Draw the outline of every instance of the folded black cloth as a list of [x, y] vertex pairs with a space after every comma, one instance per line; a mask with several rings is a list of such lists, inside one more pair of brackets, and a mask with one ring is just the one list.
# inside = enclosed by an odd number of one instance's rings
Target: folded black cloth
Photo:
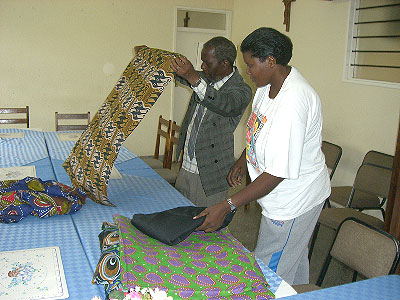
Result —
[[[156, 213], [148, 214], [134, 214], [131, 220], [131, 224], [147, 235], [164, 243], [170, 245], [175, 245], [186, 239], [192, 232], [202, 224], [206, 217], [205, 216], [197, 219], [192, 219], [207, 207], [184, 206]], [[236, 211], [235, 210], [227, 215], [222, 225], [218, 230], [219, 230], [227, 226], [231, 221]]]

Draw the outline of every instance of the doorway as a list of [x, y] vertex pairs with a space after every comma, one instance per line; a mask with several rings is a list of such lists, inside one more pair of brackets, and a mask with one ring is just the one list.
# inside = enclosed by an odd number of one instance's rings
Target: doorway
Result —
[[[185, 55], [192, 63], [196, 70], [201, 70], [201, 61], [200, 57], [203, 44], [210, 39], [217, 36], [223, 36], [229, 39], [231, 32], [231, 11], [198, 9], [183, 7], [176, 7], [175, 12], [175, 52]], [[173, 90], [172, 111], [172, 119], [179, 125], [182, 123], [192, 92], [190, 88], [176, 82]]]

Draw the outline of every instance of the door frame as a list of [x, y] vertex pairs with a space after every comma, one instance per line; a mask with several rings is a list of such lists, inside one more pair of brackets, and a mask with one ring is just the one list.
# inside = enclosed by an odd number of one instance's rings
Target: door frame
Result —
[[[217, 36], [223, 36], [229, 39], [231, 38], [231, 28], [232, 12], [228, 10], [212, 9], [200, 8], [181, 6], [174, 6], [174, 21], [173, 44], [173, 51], [176, 51], [177, 47], [177, 33], [180, 32], [203, 33], [207, 33], [214, 34]], [[199, 12], [204, 12], [224, 14], [225, 16], [225, 30], [218, 30], [198, 28], [182, 27], [177, 27], [177, 18], [178, 10], [183, 10]], [[170, 119], [172, 119], [174, 114], [174, 106], [175, 102], [174, 100], [175, 92], [175, 88], [172, 88], [171, 96]]]

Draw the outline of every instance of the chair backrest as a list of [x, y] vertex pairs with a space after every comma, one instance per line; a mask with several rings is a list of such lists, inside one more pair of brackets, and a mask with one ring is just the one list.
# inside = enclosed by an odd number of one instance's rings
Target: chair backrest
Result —
[[[90, 112], [84, 113], [69, 113], [67, 114], [55, 112], [55, 125], [56, 131], [75, 130], [85, 130], [90, 122]], [[68, 120], [64, 122], [67, 124], [60, 124], [60, 120]], [[73, 122], [78, 122], [82, 124], [71, 124], [71, 120], [73, 120]]]
[[326, 141], [322, 141], [322, 151], [324, 154], [325, 158], [325, 162], [330, 172], [330, 179], [333, 179], [332, 178], [342, 155], [342, 148], [339, 146], [335, 144]]
[[156, 138], [154, 155], [153, 157], [158, 160], [160, 155], [159, 153], [160, 149], [161, 137], [165, 138], [165, 146], [163, 163], [165, 166], [165, 153], [168, 153], [169, 149], [169, 138], [171, 127], [171, 122], [172, 121], [164, 119], [160, 114], [157, 129]]
[[398, 240], [388, 233], [364, 222], [354, 218], [347, 218], [340, 225], [331, 249], [329, 255], [348, 266], [350, 268], [368, 278], [376, 277], [394, 273], [399, 261], [399, 244]]
[[[26, 127], [29, 128], [29, 106], [24, 107], [26, 108], [0, 108], [0, 114], [3, 115], [3, 114], [8, 116], [2, 116], [1, 116], [0, 120], [0, 124], [26, 124]], [[23, 114], [23, 116], [20, 115]]]
[[348, 203], [348, 207], [351, 207], [351, 202], [355, 192], [359, 191], [374, 195], [381, 198], [385, 199], [388, 197], [390, 186], [392, 174], [392, 169], [381, 166], [366, 164], [362, 164], [359, 168], [357, 172], [356, 177], [354, 181], [353, 188]]
[[[175, 121], [174, 120], [171, 124], [170, 139], [169, 147], [168, 151], [166, 165], [163, 167], [171, 169], [173, 160], [175, 147], [178, 143], [180, 131], [181, 131], [181, 126], [177, 125]], [[179, 162], [181, 164], [182, 164], [183, 152], [183, 150], [180, 155]]]
[[362, 165], [363, 164], [369, 164], [381, 166], [389, 168], [393, 168], [394, 156], [380, 152], [373, 150], [369, 150], [366, 154], [363, 159]]

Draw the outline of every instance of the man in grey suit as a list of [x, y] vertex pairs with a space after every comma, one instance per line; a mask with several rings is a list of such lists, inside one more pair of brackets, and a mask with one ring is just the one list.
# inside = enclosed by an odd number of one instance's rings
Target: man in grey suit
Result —
[[204, 44], [201, 54], [202, 63], [201, 67], [203, 71], [195, 71], [193, 65], [186, 57], [180, 56], [173, 61], [171, 66], [177, 76], [175, 78], [182, 83], [192, 88], [193, 92], [182, 125], [176, 153], [177, 160], [182, 150], [184, 151], [182, 167], [178, 175], [175, 186], [181, 193], [198, 206], [209, 206], [217, 203], [227, 198], [229, 186], [226, 179], [228, 172], [235, 161], [234, 156], [234, 132], [252, 96], [252, 92], [250, 88], [243, 80], [237, 69], [233, 65], [236, 58], [236, 48], [232, 42], [223, 37], [215, 37]]

